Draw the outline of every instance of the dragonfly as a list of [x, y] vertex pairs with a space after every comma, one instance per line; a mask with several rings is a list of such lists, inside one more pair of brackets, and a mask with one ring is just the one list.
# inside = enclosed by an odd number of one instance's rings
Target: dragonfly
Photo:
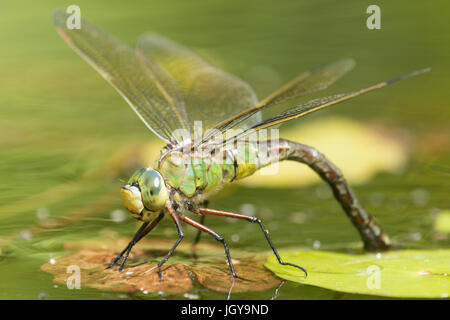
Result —
[[[339, 168], [313, 147], [285, 139], [274, 139], [260, 133], [269, 128], [276, 128], [283, 123], [340, 103], [410, 77], [430, 71], [430, 67], [420, 70], [352, 92], [314, 99], [298, 104], [296, 99], [325, 89], [352, 69], [355, 64], [353, 59], [341, 59], [300, 75], [266, 98], [258, 101], [255, 92], [246, 82], [214, 66], [198, 54], [172, 41], [154, 33], [146, 33], [139, 38], [136, 49], [132, 49], [117, 38], [91, 23], [83, 19], [79, 30], [67, 28], [68, 13], [58, 9], [53, 16], [55, 27], [62, 38], [108, 82], [114, 87], [151, 131], [166, 143], [154, 164], [137, 170], [121, 189], [123, 203], [132, 216], [143, 223], [130, 242], [111, 262], [106, 268], [117, 266], [122, 271], [133, 247], [159, 223], [164, 216], [170, 216], [178, 232], [178, 238], [164, 258], [157, 264], [160, 280], [162, 280], [162, 266], [168, 260], [184, 237], [181, 221], [192, 226], [216, 239], [223, 245], [229, 268], [233, 277], [237, 277], [227, 243], [221, 235], [204, 225], [204, 216], [211, 215], [244, 220], [258, 225], [280, 264], [300, 269], [307, 277], [307, 269], [283, 260], [274, 245], [268, 231], [259, 217], [212, 209], [205, 204], [209, 196], [225, 185], [250, 176], [262, 168], [279, 161], [290, 160], [307, 165], [319, 175], [331, 188], [335, 198], [359, 233], [365, 249], [375, 251], [387, 250], [391, 245], [389, 237], [363, 206], [345, 179]], [[275, 110], [275, 107], [283, 107], [283, 111], [273, 116], [263, 117], [262, 111]], [[200, 222], [191, 217], [201, 216]]]

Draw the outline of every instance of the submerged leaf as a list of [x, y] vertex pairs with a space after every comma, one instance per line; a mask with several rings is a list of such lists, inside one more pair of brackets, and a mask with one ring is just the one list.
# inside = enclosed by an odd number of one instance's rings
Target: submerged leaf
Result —
[[163, 265], [163, 282], [159, 278], [157, 264], [171, 248], [173, 241], [163, 240], [142, 240], [132, 251], [123, 272], [119, 272], [116, 267], [106, 270], [105, 268], [115, 256], [119, 252], [127, 245], [127, 239], [94, 239], [94, 240], [66, 243], [64, 247], [66, 251], [76, 251], [72, 255], [56, 258], [52, 261], [41, 266], [42, 270], [54, 275], [54, 282], [65, 285], [72, 273], [67, 273], [68, 267], [74, 265], [80, 268], [81, 287], [88, 287], [105, 291], [128, 292], [161, 292], [173, 294], [183, 294], [193, 289], [194, 279], [207, 288], [222, 292], [234, 292], [263, 291], [279, 285], [280, 281], [264, 268], [263, 264], [265, 260], [265, 256], [245, 256], [236, 249], [233, 253], [237, 260], [233, 260], [237, 273], [241, 278], [233, 281], [221, 246], [202, 243], [197, 245], [196, 253], [199, 258], [195, 258], [190, 244], [181, 244], [167, 263]]
[[282, 282], [273, 276], [263, 265], [265, 258], [261, 257], [256, 257], [254, 258], [245, 258], [237, 260], [233, 259], [235, 271], [239, 278], [233, 279], [227, 264], [223, 262], [221, 264], [215, 263], [211, 261], [192, 266], [191, 270], [195, 273], [199, 282], [204, 286], [212, 290], [224, 292], [229, 292], [232, 285], [232, 292], [263, 291], [274, 287], [280, 284]]
[[392, 297], [417, 298], [448, 298], [450, 293], [450, 250], [413, 250], [393, 251], [381, 254], [363, 254], [359, 255], [319, 251], [286, 251], [281, 255], [286, 261], [303, 266], [309, 271], [307, 279], [302, 272], [294, 268], [280, 266], [274, 257], [270, 257], [265, 265], [279, 277], [296, 282], [344, 292]]
[[[66, 284], [71, 274], [67, 272], [69, 266], [75, 265], [80, 267], [80, 273], [81, 287], [88, 287], [106, 291], [127, 292], [163, 292], [177, 294], [187, 292], [192, 289], [192, 281], [186, 268], [182, 265], [178, 264], [167, 266], [163, 269], [163, 273], [164, 281], [159, 281], [159, 275], [156, 267], [157, 263], [153, 263], [126, 268], [122, 272], [118, 272], [117, 268], [105, 270], [105, 266], [107, 266], [115, 255], [115, 251], [102, 249], [94, 250], [84, 249], [73, 255], [56, 260], [56, 263], [48, 263], [43, 265], [41, 269], [54, 275], [54, 282], [60, 284]], [[135, 254], [139, 255], [142, 251], [138, 250]]]

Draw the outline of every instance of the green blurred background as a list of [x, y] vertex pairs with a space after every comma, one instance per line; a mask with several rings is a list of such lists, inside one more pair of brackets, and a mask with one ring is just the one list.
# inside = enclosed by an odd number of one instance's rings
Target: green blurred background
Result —
[[[260, 99], [301, 72], [343, 57], [353, 57], [357, 62], [356, 69], [325, 93], [348, 92], [425, 67], [433, 67], [432, 72], [394, 85], [301, 120], [306, 122], [332, 115], [340, 115], [364, 122], [373, 122], [397, 128], [410, 139], [412, 157], [406, 168], [397, 174], [379, 174], [371, 181], [355, 188], [362, 200], [394, 239], [405, 247], [444, 247], [450, 245], [447, 237], [438, 238], [433, 230], [433, 216], [450, 207], [449, 96], [449, 4], [443, 1], [275, 1], [172, 1], [19, 1], [2, 6], [0, 17], [0, 277], [0, 298], [37, 299], [42, 292], [50, 299], [79, 298], [118, 298], [115, 294], [86, 289], [72, 291], [62, 287], [54, 288], [51, 276], [39, 270], [40, 265], [61, 250], [64, 242], [98, 236], [102, 229], [112, 230], [123, 236], [131, 236], [137, 225], [128, 218], [124, 223], [114, 223], [110, 213], [121, 206], [118, 188], [138, 164], [133, 161], [133, 148], [157, 139], [151, 134], [114, 90], [64, 43], [54, 29], [51, 19], [52, 10], [74, 4], [80, 6], [82, 16], [115, 35], [133, 47], [139, 34], [152, 30], [198, 51], [217, 65], [249, 82]], [[298, 190], [286, 189], [245, 188], [237, 186], [212, 199], [214, 208], [240, 211], [243, 204], [251, 204], [257, 213], [263, 210], [277, 213], [268, 216], [268, 225], [279, 248], [311, 245], [318, 239], [324, 248], [335, 243], [358, 241], [357, 235], [333, 200], [319, 198], [316, 185]], [[362, 298], [328, 290], [287, 283], [280, 292], [280, 298], [289, 299], [311, 298]], [[256, 252], [268, 249], [254, 227], [241, 224], [239, 241], [230, 246]], [[368, 30], [366, 9], [371, 3], [381, 7], [381, 30]], [[208, 225], [220, 233], [230, 236], [235, 226], [212, 219]], [[176, 237], [169, 220], [154, 231], [157, 236]], [[302, 225], [289, 223], [289, 214], [302, 210], [308, 217]], [[271, 298], [272, 292], [237, 294], [232, 298]], [[226, 296], [204, 289], [196, 289], [201, 298], [222, 298]], [[41, 225], [49, 216], [62, 225]], [[423, 201], [413, 200], [419, 191]]]

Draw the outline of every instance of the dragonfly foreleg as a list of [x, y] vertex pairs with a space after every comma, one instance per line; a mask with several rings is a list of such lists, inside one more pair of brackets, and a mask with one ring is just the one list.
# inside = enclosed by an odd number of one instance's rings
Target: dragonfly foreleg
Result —
[[209, 234], [215, 238], [215, 239], [223, 244], [228, 263], [233, 277], [237, 278], [238, 277], [235, 272], [234, 268], [229, 251], [229, 250], [228, 246], [223, 237], [218, 234], [214, 231], [199, 223], [181, 214], [180, 213], [180, 218], [185, 222], [191, 225], [200, 230]]
[[181, 225], [178, 218], [177, 212], [171, 207], [167, 207], [167, 210], [172, 218], [176, 226], [178, 234], [178, 239], [168, 253], [157, 265], [160, 279], [161, 282], [163, 280], [161, 266], [167, 261], [179, 244], [183, 238], [184, 237], [184, 233], [181, 227]]
[[163, 217], [164, 215], [162, 212], [158, 217], [149, 224], [148, 222], [143, 223], [142, 225], [135, 234], [132, 239], [122, 252], [115, 257], [110, 264], [106, 269], [108, 269], [112, 267], [124, 256], [120, 268], [119, 266], [119, 271], [122, 271], [125, 263], [128, 258], [129, 255], [133, 246], [152, 230], [158, 223]]
[[325, 181], [329, 184], [336, 198], [353, 224], [358, 230], [364, 243], [365, 250], [387, 250], [390, 246], [390, 242], [389, 238], [382, 230], [374, 219], [364, 208], [361, 204], [353, 191], [344, 178], [340, 170], [322, 154], [312, 147], [295, 142], [284, 140], [289, 144], [290, 148], [289, 153], [286, 159], [300, 162], [306, 164], [312, 169]]
[[270, 238], [269, 234], [267, 230], [260, 219], [256, 217], [250, 216], [229, 212], [217, 210], [204, 208], [194, 208], [192, 211], [195, 213], [205, 215], [217, 215], [232, 218], [240, 219], [248, 221], [253, 223], [257, 223], [260, 227], [263, 232], [268, 243], [276, 257], [279, 263], [283, 265], [289, 265], [301, 269], [307, 277], [307, 273], [306, 269], [300, 266], [283, 261], [280, 256], [278, 252]]
[[127, 259], [132, 248], [137, 241], [137, 239], [139, 236], [145, 229], [149, 223], [145, 221], [141, 226], [135, 234], [132, 239], [129, 243], [122, 251], [122, 252], [117, 255], [106, 269], [108, 269], [114, 266], [123, 256], [125, 253], [125, 256], [123, 260], [119, 269], [119, 271], [122, 271], [124, 264]]

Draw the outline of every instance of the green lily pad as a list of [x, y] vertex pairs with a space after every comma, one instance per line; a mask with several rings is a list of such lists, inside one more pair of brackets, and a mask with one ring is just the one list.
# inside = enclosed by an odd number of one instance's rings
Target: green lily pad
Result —
[[286, 261], [303, 266], [309, 271], [307, 278], [302, 271], [295, 268], [280, 265], [274, 256], [270, 256], [265, 266], [281, 278], [304, 284], [316, 286], [343, 292], [391, 297], [418, 298], [448, 298], [450, 293], [450, 250], [413, 250], [393, 251], [381, 254], [349, 254], [320, 251], [283, 251], [282, 258]]

